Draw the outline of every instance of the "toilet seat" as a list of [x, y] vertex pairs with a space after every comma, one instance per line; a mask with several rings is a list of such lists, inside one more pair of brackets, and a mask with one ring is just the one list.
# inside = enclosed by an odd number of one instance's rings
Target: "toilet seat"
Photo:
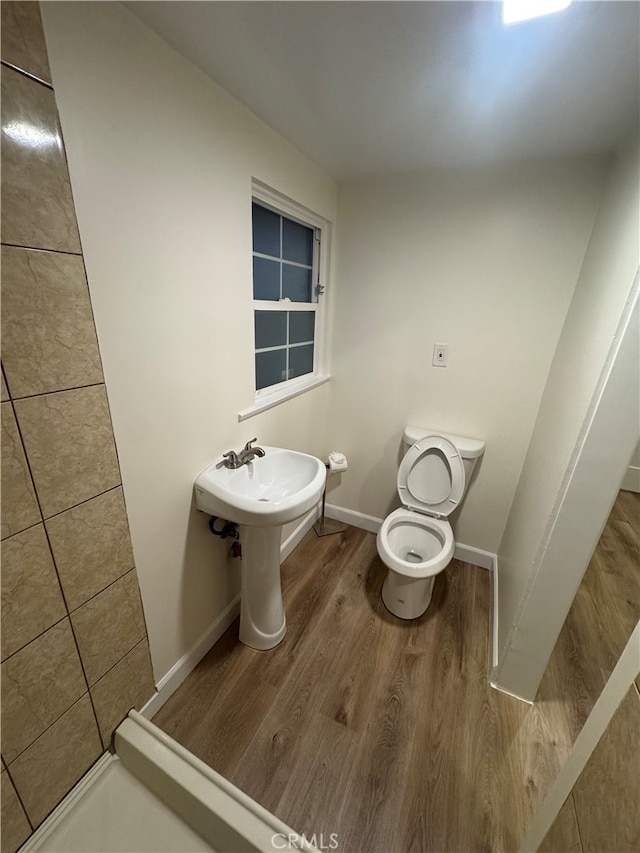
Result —
[[459, 451], [453, 443], [442, 436], [431, 435], [417, 441], [407, 452], [403, 458], [398, 470], [397, 485], [398, 493], [404, 507], [410, 510], [438, 518], [445, 518], [458, 507], [463, 495], [465, 486], [464, 464]]
[[403, 506], [386, 517], [377, 535], [377, 547], [379, 555], [388, 568], [407, 578], [426, 579], [436, 575], [448, 565], [453, 556], [455, 545], [452, 528], [446, 518], [458, 505], [464, 492], [465, 484], [464, 464], [456, 446], [443, 436], [431, 435], [417, 441], [405, 454], [398, 470], [397, 487]]
[[443, 435], [423, 428], [407, 427], [404, 433], [405, 452], [398, 469], [397, 488], [403, 507], [393, 512], [384, 519], [377, 534], [377, 552], [388, 570], [381, 589], [381, 598], [388, 611], [399, 619], [413, 620], [421, 617], [428, 610], [435, 584], [435, 576], [446, 569], [453, 558], [455, 550], [454, 534], [447, 518], [461, 504], [467, 485], [467, 480], [484, 448], [484, 442], [453, 435]]
[[[455, 547], [453, 532], [449, 522], [444, 519], [439, 519], [405, 508], [399, 508], [386, 517], [377, 533], [377, 548], [380, 558], [387, 567], [406, 577], [415, 579], [428, 578], [441, 572], [452, 559]], [[413, 551], [417, 556], [428, 552], [428, 558], [418, 561], [406, 560], [407, 553]]]

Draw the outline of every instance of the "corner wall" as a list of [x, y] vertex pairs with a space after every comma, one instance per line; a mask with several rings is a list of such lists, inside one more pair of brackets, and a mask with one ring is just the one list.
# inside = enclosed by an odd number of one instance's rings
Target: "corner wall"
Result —
[[151, 662], [108, 403], [68, 173], [37, 2], [2, 3], [2, 637], [2, 851], [15, 851], [109, 745], [113, 731], [131, 708], [143, 705], [154, 693]]
[[[570, 465], [610, 352], [618, 340], [620, 322], [637, 273], [640, 251], [639, 157], [637, 134], [617, 158], [600, 210], [543, 395], [534, 430], [498, 555], [500, 657], [497, 681], [502, 687], [532, 699], [586, 565], [570, 567], [565, 560], [538, 577], [552, 527], [558, 523], [565, 479], [571, 474]], [[628, 384], [626, 398], [632, 411], [623, 425], [611, 432], [605, 454], [601, 447], [600, 458], [616, 453], [621, 459], [610, 461], [616, 482], [600, 482], [598, 498], [612, 505], [637, 438], [638, 418], [637, 405], [633, 401], [638, 386], [637, 362], [621, 378]], [[582, 525], [573, 530], [576, 545], [596, 543], [600, 533], [585, 510]], [[544, 596], [543, 585], [557, 606], [561, 600], [563, 613], [550, 614], [532, 606]], [[605, 506], [599, 516], [603, 526], [608, 512]], [[584, 495], [585, 509], [592, 497]]]
[[257, 436], [259, 441], [323, 455], [328, 389], [327, 383], [239, 425], [236, 414], [254, 401], [253, 326], [251, 255], [251, 179], [258, 179], [335, 222], [336, 186], [324, 173], [183, 58], [118, 3], [44, 3], [45, 30], [68, 153], [70, 171], [112, 413], [156, 679], [160, 680], [203, 636], [239, 591], [239, 566], [227, 556], [228, 546], [209, 535], [208, 518], [194, 510], [192, 499], [194, 477], [224, 451]]
[[[557, 341], [571, 300], [593, 224], [608, 164], [600, 160], [578, 158], [560, 162], [523, 164], [497, 169], [374, 178], [341, 184], [339, 194], [340, 232], [337, 267], [340, 283], [335, 312], [334, 361], [337, 367], [331, 390], [328, 445], [348, 454], [350, 469], [341, 479], [330, 478], [328, 503], [383, 519], [397, 504], [396, 479], [403, 427], [409, 422], [486, 440], [486, 450], [453, 528], [459, 543], [496, 553], [504, 529]], [[434, 343], [450, 344], [449, 367], [431, 367]]]

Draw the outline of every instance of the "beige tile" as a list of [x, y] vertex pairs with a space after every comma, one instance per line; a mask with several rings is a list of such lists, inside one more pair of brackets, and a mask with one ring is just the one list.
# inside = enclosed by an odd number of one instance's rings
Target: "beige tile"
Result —
[[136, 573], [133, 569], [113, 584], [72, 613], [71, 617], [83, 665], [90, 685], [94, 685], [107, 671], [117, 663], [144, 637], [146, 632]]
[[2, 498], [2, 535], [3, 539], [37, 523], [41, 518], [31, 478], [24, 453], [11, 403], [7, 402], [1, 404], [2, 422], [2, 437], [1, 444], [2, 466], [1, 476]]
[[31, 833], [31, 828], [7, 772], [4, 769], [0, 775], [1, 803], [2, 853], [14, 853]]
[[105, 389], [101, 385], [24, 399], [15, 402], [16, 412], [39, 499], [45, 517], [49, 517], [120, 484], [119, 471]]
[[82, 256], [10, 247], [2, 247], [2, 360], [14, 398], [73, 388], [102, 382], [103, 378], [87, 283]]
[[9, 395], [4, 376], [4, 371], [2, 371], [1, 375], [1, 393], [0, 398], [1, 402], [5, 402], [9, 399]]
[[155, 687], [149, 651], [148, 641], [146, 637], [90, 689], [104, 746], [108, 747], [114, 730], [132, 708], [139, 710], [155, 693]]
[[16, 789], [25, 807], [28, 816], [34, 826], [38, 826], [55, 806], [101, 755], [102, 749], [100, 738], [89, 696], [86, 694], [9, 766]]
[[2, 545], [1, 602], [2, 629], [1, 634], [2, 660], [17, 651], [65, 616], [66, 610], [43, 525], [39, 524], [3, 541]]
[[634, 853], [640, 849], [640, 756], [640, 698], [633, 684], [610, 722], [573, 789], [573, 795], [580, 836], [584, 853], [599, 853], [603, 851], [615, 851], [619, 853]]
[[9, 764], [77, 701], [87, 689], [68, 618], [64, 619], [7, 660], [2, 663], [2, 753], [5, 761]]
[[2, 242], [21, 246], [79, 253], [80, 245], [69, 178], [53, 91], [45, 86], [3, 66], [2, 72]]
[[53, 552], [68, 606], [74, 610], [134, 567], [134, 560], [122, 488], [117, 488], [49, 519], [46, 524]]
[[2, 2], [1, 33], [1, 56], [4, 61], [51, 84], [51, 78], [45, 41], [39, 6], [38, 2], [19, 2], [16, 0], [12, 2]]

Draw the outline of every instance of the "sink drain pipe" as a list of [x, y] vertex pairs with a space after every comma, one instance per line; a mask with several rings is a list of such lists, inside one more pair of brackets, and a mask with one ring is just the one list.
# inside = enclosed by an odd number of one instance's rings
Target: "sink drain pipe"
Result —
[[[234, 539], [239, 539], [238, 525], [233, 522], [229, 522], [214, 516], [212, 516], [209, 521], [209, 528], [212, 534], [220, 537], [223, 539], [230, 537]], [[214, 528], [217, 521], [222, 521], [222, 528], [218, 529]]]
[[[222, 539], [231, 538], [235, 540], [232, 544], [231, 551], [232, 558], [241, 557], [241, 546], [239, 541], [239, 535], [238, 524], [234, 522], [229, 522], [218, 517], [212, 516], [209, 521], [209, 529], [212, 534]], [[222, 527], [217, 530], [215, 525], [217, 521], [222, 521]]]

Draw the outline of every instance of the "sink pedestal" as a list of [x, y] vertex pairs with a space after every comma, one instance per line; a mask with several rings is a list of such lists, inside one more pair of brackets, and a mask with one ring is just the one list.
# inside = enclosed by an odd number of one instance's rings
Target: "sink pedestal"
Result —
[[281, 590], [280, 567], [281, 525], [267, 526], [239, 525], [242, 552], [241, 605], [239, 638], [241, 642], [252, 648], [260, 650], [268, 650], [279, 644], [286, 634], [286, 621], [284, 613]]
[[326, 480], [326, 466], [320, 459], [304, 453], [265, 445], [256, 458], [235, 466], [229, 462], [239, 455], [230, 451], [199, 473], [194, 484], [196, 509], [218, 518], [233, 521], [239, 525], [242, 551], [242, 575], [240, 641], [253, 649], [266, 650], [277, 646], [287, 632], [282, 600], [280, 572], [280, 550], [282, 526], [302, 517], [316, 506], [323, 492]]

